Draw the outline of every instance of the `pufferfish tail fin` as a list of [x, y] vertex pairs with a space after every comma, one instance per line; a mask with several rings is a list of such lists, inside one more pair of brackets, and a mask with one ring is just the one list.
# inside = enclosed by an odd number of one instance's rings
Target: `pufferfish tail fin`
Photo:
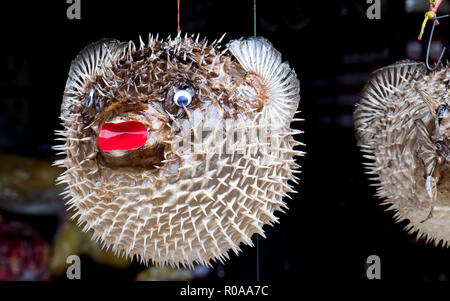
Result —
[[390, 103], [395, 94], [402, 91], [408, 83], [415, 80], [420, 75], [426, 72], [426, 66], [422, 63], [416, 62], [409, 60], [404, 60], [377, 70], [372, 73], [361, 93], [357, 103], [356, 102], [353, 118], [356, 131], [357, 142], [359, 146], [367, 145], [376, 135], [382, 125], [380, 124], [380, 120], [387, 112]]
[[281, 54], [277, 51], [267, 39], [260, 37], [249, 37], [251, 38], [234, 40], [228, 43], [227, 46], [231, 53], [238, 61], [245, 71], [256, 74], [263, 80], [269, 91], [270, 98], [263, 109], [268, 116], [273, 121], [273, 125], [288, 126], [296, 112], [300, 99], [300, 85], [295, 72], [287, 62], [282, 62]]
[[86, 86], [90, 84], [99, 73], [99, 65], [108, 66], [122, 54], [125, 44], [113, 39], [103, 39], [90, 44], [81, 51], [72, 62], [70, 68], [68, 78], [66, 83], [62, 105], [62, 110], [63, 116], [69, 109], [70, 105], [77, 101], [82, 91], [86, 91]]

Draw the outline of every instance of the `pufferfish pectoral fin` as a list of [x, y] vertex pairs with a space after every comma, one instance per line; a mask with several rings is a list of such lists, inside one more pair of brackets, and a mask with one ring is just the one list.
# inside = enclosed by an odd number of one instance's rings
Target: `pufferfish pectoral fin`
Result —
[[71, 64], [63, 98], [62, 107], [61, 106], [63, 116], [70, 111], [70, 107], [74, 102], [79, 101], [79, 97], [86, 91], [86, 87], [93, 82], [96, 77], [101, 74], [100, 66], [109, 66], [122, 54], [126, 44], [114, 39], [102, 39], [90, 44], [83, 49], [76, 57]]
[[113, 39], [103, 39], [90, 44], [81, 51], [72, 62], [70, 68], [69, 73], [68, 84], [74, 80], [80, 80], [84, 81], [89, 79], [91, 80], [98, 75], [100, 65], [106, 66], [110, 66], [113, 60], [114, 60], [121, 54], [125, 44]]
[[[277, 127], [289, 126], [296, 112], [300, 99], [300, 85], [295, 72], [287, 62], [282, 62], [281, 54], [277, 51], [267, 39], [260, 37], [252, 37], [245, 39], [233, 40], [227, 44], [228, 49], [247, 73], [257, 75], [263, 82], [266, 97], [263, 109], [263, 113], [272, 120], [272, 126]], [[263, 91], [255, 91], [260, 94]], [[262, 89], [260, 87], [254, 89]]]
[[368, 145], [371, 140], [375, 138], [380, 131], [382, 131], [383, 125], [382, 120], [388, 110], [393, 98], [399, 92], [409, 87], [411, 81], [415, 80], [418, 76], [426, 71], [425, 64], [408, 60], [404, 60], [377, 70], [369, 76], [370, 77], [361, 93], [358, 101], [355, 106], [355, 111], [353, 117], [356, 130], [356, 136], [358, 145]]

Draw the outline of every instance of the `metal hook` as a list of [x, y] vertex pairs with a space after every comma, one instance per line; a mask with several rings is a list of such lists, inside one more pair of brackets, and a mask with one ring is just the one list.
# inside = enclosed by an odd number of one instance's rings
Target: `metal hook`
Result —
[[440, 56], [438, 60], [432, 68], [429, 64], [429, 57], [432, 39], [433, 39], [434, 30], [436, 25], [436, 20], [442, 18], [448, 17], [450, 15], [446, 14], [448, 15], [445, 15], [437, 17], [435, 16], [433, 19], [433, 23], [429, 38], [426, 56], [426, 65], [429, 70], [434, 71], [439, 65], [445, 53], [446, 49], [446, 47], [443, 47]]

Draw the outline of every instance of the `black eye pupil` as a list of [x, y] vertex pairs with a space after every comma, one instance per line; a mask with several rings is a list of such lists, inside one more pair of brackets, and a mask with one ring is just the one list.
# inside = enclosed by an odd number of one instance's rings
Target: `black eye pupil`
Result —
[[189, 99], [185, 96], [184, 95], [180, 95], [177, 99], [177, 102], [181, 105], [185, 105], [185, 106], [189, 103]]
[[448, 106], [445, 104], [441, 105], [440, 105], [437, 110], [437, 116], [439, 120], [443, 118], [448, 109]]

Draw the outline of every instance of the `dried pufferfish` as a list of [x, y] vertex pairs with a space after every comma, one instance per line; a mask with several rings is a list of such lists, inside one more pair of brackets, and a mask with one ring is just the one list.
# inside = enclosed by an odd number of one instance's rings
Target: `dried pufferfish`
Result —
[[450, 241], [450, 163], [449, 138], [450, 134], [449, 91], [450, 73], [448, 67], [443, 66], [437, 71], [428, 71], [423, 63], [408, 61], [402, 61], [374, 72], [362, 92], [354, 113], [355, 126], [359, 145], [364, 153], [369, 153], [363, 157], [374, 161], [366, 164], [370, 174], [377, 175], [372, 179], [379, 182], [377, 196], [385, 199], [385, 204], [390, 204], [389, 209], [396, 210], [395, 217], [397, 221], [408, 219], [409, 223], [406, 229], [411, 233], [417, 232], [418, 237], [426, 237], [428, 241], [434, 241], [436, 245], [442, 241], [446, 246]]
[[80, 224], [85, 223], [83, 231], [93, 229], [93, 239], [98, 240], [105, 247], [145, 263], [152, 261], [155, 265], [191, 266], [195, 263], [209, 265], [211, 261], [228, 259], [228, 250], [239, 254], [241, 242], [252, 246], [251, 236], [256, 233], [264, 236], [263, 226], [279, 222], [274, 213], [288, 207], [282, 199], [294, 190], [288, 181], [295, 181], [299, 166], [293, 158], [304, 153], [293, 148], [301, 144], [292, 137], [302, 131], [290, 129], [299, 103], [299, 83], [294, 70], [281, 61], [281, 54], [264, 38], [251, 38], [231, 41], [222, 52], [218, 41], [208, 45], [206, 40], [178, 36], [174, 39], [159, 40], [150, 35], [146, 44], [140, 40], [140, 46], [115, 40], [102, 40], [86, 47], [72, 62], [61, 108], [63, 131], [58, 131], [64, 144], [55, 148], [67, 157], [54, 163], [67, 168], [60, 178], [60, 182], [68, 184], [67, 194]]

